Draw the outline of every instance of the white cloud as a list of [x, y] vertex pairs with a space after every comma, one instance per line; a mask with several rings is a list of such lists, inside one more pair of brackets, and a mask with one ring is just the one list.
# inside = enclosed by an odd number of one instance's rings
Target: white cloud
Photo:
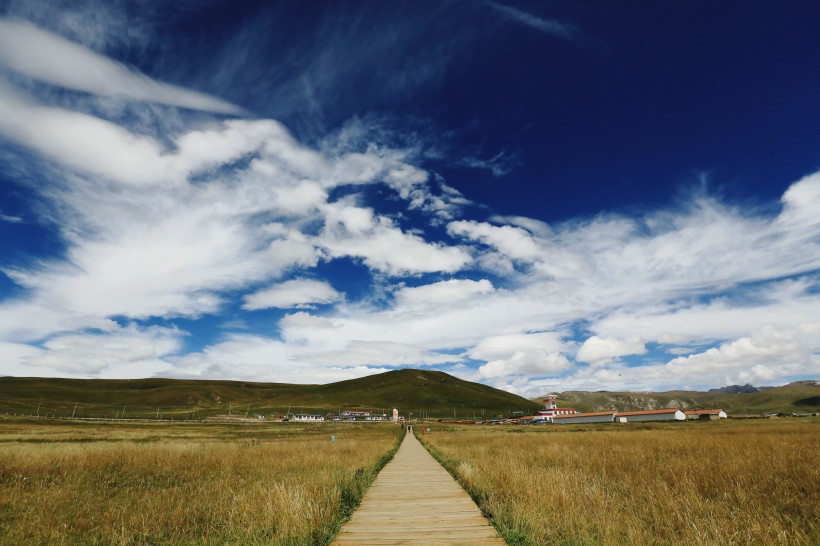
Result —
[[0, 65], [45, 83], [101, 95], [126, 97], [136, 100], [149, 101], [201, 110], [232, 114], [242, 113], [240, 108], [227, 102], [205, 94], [156, 81], [138, 72], [80, 45], [24, 21], [4, 18], [0, 18]]
[[53, 337], [43, 344], [43, 350], [19, 357], [16, 372], [24, 370], [48, 376], [77, 377], [122, 378], [134, 377], [136, 370], [141, 378], [171, 370], [171, 365], [163, 359], [180, 350], [182, 333], [177, 330], [156, 327], [141, 329], [134, 326], [129, 326], [104, 333], [80, 333]]
[[631, 336], [625, 339], [607, 338], [601, 338], [597, 336], [591, 336], [581, 346], [576, 356], [576, 360], [594, 364], [598, 364], [623, 356], [644, 354], [646, 350], [644, 343], [638, 336]]
[[568, 349], [568, 345], [562, 339], [564, 335], [558, 332], [542, 332], [538, 333], [498, 335], [482, 338], [468, 353], [471, 358], [486, 361], [500, 359], [509, 359], [515, 354], [524, 351], [539, 351], [543, 353], [554, 353]]
[[28, 344], [20, 343], [12, 343], [0, 341], [0, 360], [2, 363], [2, 368], [0, 368], [0, 375], [19, 376], [29, 377], [38, 376], [48, 376], [54, 373], [52, 370], [44, 370], [34, 369], [25, 362], [42, 354], [43, 350]]
[[572, 41], [576, 39], [577, 30], [571, 25], [554, 20], [544, 19], [522, 10], [506, 5], [488, 1], [487, 4], [511, 20], [543, 33], [567, 40]]
[[470, 358], [488, 362], [478, 368], [478, 377], [483, 378], [496, 378], [514, 375], [551, 375], [568, 370], [571, 366], [570, 361], [560, 352], [568, 349], [572, 344], [563, 341], [564, 334], [557, 332], [542, 332], [527, 334], [514, 334], [486, 337], [467, 352]]
[[[820, 173], [805, 177], [784, 192], [781, 212], [769, 216], [696, 195], [685, 207], [651, 212], [639, 217], [607, 214], [550, 225], [532, 218], [493, 215], [487, 223], [460, 217], [466, 198], [417, 165], [418, 150], [389, 148], [378, 142], [324, 142], [316, 149], [298, 143], [283, 126], [272, 120], [202, 121], [151, 137], [123, 120], [104, 120], [92, 113], [43, 105], [6, 87], [0, 88], [0, 134], [50, 159], [53, 172], [38, 188], [43, 204], [38, 221], [57, 230], [64, 254], [3, 271], [24, 290], [19, 299], [0, 302], [0, 339], [17, 368], [77, 375], [116, 376], [129, 370], [170, 375], [312, 381], [349, 378], [397, 365], [440, 365], [476, 361], [484, 364], [458, 373], [523, 390], [561, 381], [568, 386], [672, 386], [673, 381], [712, 385], [749, 377], [767, 381], [811, 371], [818, 357], [802, 325], [816, 318], [820, 304], [815, 273], [820, 269]], [[0, 65], [34, 79], [103, 95], [220, 111], [228, 103], [150, 80], [92, 51], [24, 23], [1, 19]], [[228, 300], [259, 286], [268, 287], [245, 296], [244, 309], [336, 304], [321, 317], [297, 311], [279, 321], [281, 339], [235, 334], [192, 355], [176, 355], [178, 335], [119, 328], [109, 317], [195, 317], [220, 311]], [[352, 257], [373, 280], [374, 292], [349, 302], [318, 276], [318, 264]], [[672, 345], [669, 351], [693, 353], [670, 362], [627, 368], [618, 357], [645, 354], [648, 341]], [[361, 190], [370, 183], [389, 187], [412, 214], [387, 214]], [[568, 335], [571, 325], [582, 325], [592, 334], [580, 348]], [[527, 18], [497, 5], [506, 15], [535, 28], [544, 20]], [[423, 229], [406, 218], [419, 213], [431, 222]], [[566, 356], [577, 352], [576, 361], [594, 364], [574, 370]], [[417, 276], [421, 286], [400, 285], [401, 276]], [[43, 341], [43, 348], [26, 351], [22, 341]], [[482, 280], [451, 277], [468, 269]], [[55, 56], [37, 64], [31, 60], [52, 50]], [[447, 221], [447, 237], [437, 229]], [[297, 279], [277, 284], [286, 275]]]
[[298, 383], [325, 383], [355, 378], [387, 371], [391, 368], [359, 366], [348, 367], [331, 364], [322, 364], [301, 361], [297, 358], [305, 349], [256, 335], [233, 335], [224, 341], [208, 347], [201, 352], [189, 354], [171, 360], [174, 366], [171, 376], [178, 377], [203, 378], [217, 378]]
[[483, 378], [497, 378], [523, 374], [540, 376], [557, 374], [571, 368], [571, 363], [567, 358], [559, 353], [546, 353], [542, 351], [517, 351], [508, 359], [491, 361], [479, 367], [479, 376]]
[[334, 303], [342, 297], [331, 285], [325, 282], [302, 278], [292, 280], [272, 286], [244, 297], [243, 309], [250, 310], [273, 308], [287, 308], [303, 306], [313, 304], [325, 304]]
[[22, 223], [23, 221], [22, 217], [18, 216], [4, 214], [4, 213], [0, 212], [0, 221], [4, 222], [13, 223]]
[[352, 257], [361, 258], [368, 267], [392, 275], [432, 272], [452, 273], [464, 267], [471, 259], [468, 253], [462, 249], [425, 241], [422, 237], [404, 232], [387, 217], [374, 214], [373, 210], [356, 206], [343, 202], [327, 204], [325, 209], [326, 217], [323, 231], [317, 240], [326, 250], [331, 257]]
[[491, 282], [485, 279], [477, 281], [466, 279], [451, 279], [435, 283], [413, 287], [403, 287], [396, 291], [394, 295], [397, 306], [402, 308], [409, 307], [423, 307], [432, 305], [436, 306], [454, 304], [492, 293], [494, 288]]
[[458, 356], [430, 351], [418, 346], [390, 341], [362, 341], [354, 340], [346, 343], [342, 350], [314, 353], [308, 352], [295, 357], [294, 360], [332, 366], [425, 366], [461, 362], [462, 358]]

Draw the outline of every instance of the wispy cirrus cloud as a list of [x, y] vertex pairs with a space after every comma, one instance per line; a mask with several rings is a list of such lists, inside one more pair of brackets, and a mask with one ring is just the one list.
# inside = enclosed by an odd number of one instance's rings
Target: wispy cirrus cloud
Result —
[[[96, 377], [147, 375], [318, 382], [362, 376], [398, 366], [433, 366], [522, 393], [537, 394], [557, 388], [668, 388], [750, 380], [780, 381], [816, 370], [818, 349], [815, 341], [820, 263], [820, 174], [798, 180], [768, 209], [753, 209], [701, 193], [680, 204], [634, 214], [613, 211], [551, 223], [516, 215], [480, 217], [486, 211], [431, 171], [422, 136], [396, 138], [368, 117], [357, 118], [328, 135], [321, 126], [336, 112], [356, 111], [360, 86], [373, 84], [368, 102], [391, 94], [406, 97], [446, 76], [446, 66], [485, 31], [454, 35], [416, 52], [413, 45], [437, 34], [424, 25], [453, 7], [443, 4], [407, 22], [393, 13], [379, 15], [392, 24], [373, 25], [366, 10], [351, 19], [329, 18], [292, 47], [282, 45], [270, 67], [260, 67], [250, 46], [269, 34], [275, 8], [254, 19], [216, 57], [225, 65], [212, 76], [239, 95], [257, 93], [285, 113], [306, 107], [318, 121], [301, 140], [273, 118], [224, 119], [233, 107], [225, 101], [148, 78], [101, 53], [111, 30], [84, 37], [85, 46], [18, 20], [0, 19], [4, 43], [0, 64], [17, 75], [0, 89], [0, 134], [31, 155], [32, 169], [47, 165], [49, 174], [26, 188], [44, 204], [25, 218], [46, 227], [65, 247], [60, 252], [0, 266], [17, 287], [0, 305], [0, 346], [4, 373]], [[492, 10], [494, 29], [512, 22], [571, 42], [578, 38], [574, 28], [501, 4], [465, 8], [465, 18]], [[221, 334], [185, 351], [185, 331], [154, 325], [213, 320], [223, 312]], [[507, 155], [462, 163], [509, 177]], [[93, 94], [93, 99], [54, 100], [47, 85]], [[372, 66], [381, 66], [391, 78], [373, 78]], [[257, 317], [269, 321], [263, 331], [252, 324]], [[345, 271], [338, 277], [325, 273], [336, 266]], [[390, 49], [415, 51], [391, 58]], [[264, 77], [268, 68], [282, 76]]]
[[2, 18], [0, 22], [0, 65], [38, 81], [71, 89], [101, 95], [119, 97], [142, 101], [149, 101], [181, 107], [235, 115], [244, 113], [242, 109], [223, 100], [198, 92], [154, 80], [88, 48], [21, 20]]
[[575, 41], [578, 35], [578, 31], [576, 27], [570, 24], [555, 20], [542, 18], [520, 9], [497, 2], [487, 1], [486, 4], [500, 13], [510, 20], [538, 31], [547, 34], [569, 41]]

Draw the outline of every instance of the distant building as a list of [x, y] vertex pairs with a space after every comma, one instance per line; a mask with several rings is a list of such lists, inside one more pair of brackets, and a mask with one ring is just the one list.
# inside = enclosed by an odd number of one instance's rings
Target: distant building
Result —
[[346, 410], [341, 413], [342, 419], [349, 420], [365, 420], [371, 415], [369, 411], [356, 411]]
[[552, 422], [555, 424], [593, 423], [613, 422], [615, 419], [616, 411], [605, 411], [603, 412], [578, 413], [573, 415], [557, 415], [552, 418]]
[[325, 420], [325, 416], [316, 414], [293, 414], [289, 417], [291, 421], [316, 422], [320, 422]]
[[687, 418], [682, 410], [674, 408], [665, 408], [663, 409], [649, 410], [622, 412], [616, 412], [616, 421], [621, 422], [659, 421], [673, 421], [671, 420], [685, 421]]
[[729, 416], [721, 409], [705, 409], [703, 410], [685, 410], [684, 412], [688, 420], [711, 420], [724, 419]]
[[556, 416], [561, 415], [573, 415], [579, 413], [578, 411], [573, 408], [561, 408], [557, 407], [557, 398], [553, 396], [549, 396], [543, 399], [547, 409], [537, 411], [538, 416], [551, 419]]

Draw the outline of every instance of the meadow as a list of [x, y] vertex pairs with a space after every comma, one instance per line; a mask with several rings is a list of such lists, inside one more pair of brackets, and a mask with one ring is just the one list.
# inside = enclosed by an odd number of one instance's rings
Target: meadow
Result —
[[417, 433], [432, 452], [461, 482], [511, 545], [621, 545], [625, 544], [820, 545], [820, 467], [816, 461], [820, 448], [820, 419], [796, 419], [606, 425], [521, 426], [517, 427], [432, 425], [429, 433], [417, 426]]
[[308, 424], [286, 423], [267, 424], [123, 423], [49, 422], [0, 418], [0, 544], [231, 544], [242, 545], [265, 544], [301, 545], [328, 544], [398, 444], [402, 429], [393, 425], [340, 423]]

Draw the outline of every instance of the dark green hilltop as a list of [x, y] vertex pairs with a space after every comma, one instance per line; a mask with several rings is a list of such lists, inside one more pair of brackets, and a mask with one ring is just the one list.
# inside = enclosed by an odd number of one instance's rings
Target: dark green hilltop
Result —
[[367, 410], [389, 414], [395, 407], [404, 415], [467, 419], [510, 415], [514, 412], [531, 413], [544, 405], [489, 386], [462, 380], [442, 372], [410, 369], [402, 369], [355, 379], [321, 385], [309, 385], [208, 380], [152, 379], [117, 380], [0, 377], [0, 412], [42, 416], [47, 415], [84, 417], [177, 418], [200, 418], [218, 415], [248, 416], [292, 413], [337, 413], [341, 410]]

